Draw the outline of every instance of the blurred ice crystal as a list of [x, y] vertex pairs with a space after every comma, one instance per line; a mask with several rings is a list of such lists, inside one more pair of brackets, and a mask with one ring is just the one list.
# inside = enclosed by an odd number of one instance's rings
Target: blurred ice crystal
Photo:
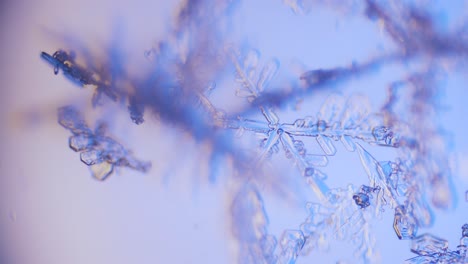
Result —
[[[406, 263], [420, 264], [421, 263], [452, 263], [461, 264], [468, 263], [468, 257], [466, 253], [466, 245], [461, 241], [459, 246], [457, 246], [457, 250], [448, 250], [448, 241], [434, 236], [430, 234], [424, 234], [415, 238], [412, 242], [411, 251], [419, 256], [407, 260]], [[468, 224], [465, 224], [462, 228], [462, 241], [465, 236], [468, 237], [468, 234], [465, 234], [466, 229], [468, 229]]]
[[433, 252], [442, 252], [448, 249], [448, 241], [434, 236], [430, 234], [424, 234], [414, 238], [411, 242], [412, 243], [411, 250], [413, 252], [419, 255], [426, 255]]

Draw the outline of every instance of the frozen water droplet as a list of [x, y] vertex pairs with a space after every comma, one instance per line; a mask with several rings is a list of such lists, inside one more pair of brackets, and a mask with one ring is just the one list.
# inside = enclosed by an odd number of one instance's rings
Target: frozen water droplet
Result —
[[355, 202], [361, 209], [364, 208], [368, 207], [370, 204], [369, 199], [369, 195], [365, 193], [360, 192], [356, 194], [354, 194], [352, 198], [353, 198]]
[[100, 162], [102, 163], [92, 165], [89, 167], [91, 172], [92, 176], [98, 180], [102, 181], [112, 174], [113, 170], [113, 165], [107, 162]]
[[436, 237], [430, 234], [424, 234], [419, 236], [418, 236], [412, 240], [412, 242], [411, 251], [419, 255], [427, 255], [438, 252], [442, 252], [448, 249], [448, 242], [447, 240]]
[[322, 132], [326, 130], [327, 128], [327, 122], [324, 120], [318, 120], [317, 123], [317, 131]]

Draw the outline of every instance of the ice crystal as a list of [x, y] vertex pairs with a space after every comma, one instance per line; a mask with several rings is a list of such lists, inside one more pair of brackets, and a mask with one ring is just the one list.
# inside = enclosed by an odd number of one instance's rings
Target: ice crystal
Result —
[[82, 162], [89, 166], [93, 177], [99, 180], [104, 180], [112, 173], [115, 166], [128, 167], [139, 171], [146, 172], [150, 167], [152, 163], [139, 161], [132, 156], [130, 151], [126, 149], [119, 143], [106, 135], [105, 124], [101, 124], [93, 131], [88, 127], [81, 114], [77, 109], [71, 106], [66, 106], [58, 109], [58, 122], [64, 127], [74, 133], [69, 139], [69, 147], [76, 152], [80, 152], [80, 158]]
[[[418, 264], [425, 263], [458, 263], [462, 264], [464, 263], [468, 263], [468, 257], [466, 251], [467, 246], [461, 241], [459, 246], [457, 246], [457, 250], [448, 250], [448, 241], [434, 236], [430, 234], [424, 234], [415, 238], [412, 242], [411, 251], [419, 256], [407, 260], [406, 263]], [[465, 232], [468, 228], [468, 224], [465, 224], [462, 228], [462, 239], [468, 236]]]

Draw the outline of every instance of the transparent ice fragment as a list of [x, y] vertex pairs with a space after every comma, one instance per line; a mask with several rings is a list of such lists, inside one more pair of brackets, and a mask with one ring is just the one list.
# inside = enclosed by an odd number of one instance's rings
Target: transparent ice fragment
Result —
[[305, 156], [305, 160], [306, 158], [308, 164], [312, 165], [314, 167], [324, 167], [328, 164], [328, 160], [326, 156], [320, 155], [312, 155], [308, 154]]
[[85, 150], [91, 147], [95, 144], [94, 138], [92, 136], [84, 134], [80, 134], [72, 136], [69, 139], [69, 144], [70, 148], [77, 152]]
[[66, 106], [58, 109], [58, 121], [60, 125], [69, 130], [73, 133], [76, 134], [83, 134], [81, 133], [87, 134], [91, 133], [91, 131], [87, 126], [83, 118], [79, 112], [72, 106]]
[[386, 161], [384, 162], [380, 162], [380, 167], [381, 165], [382, 170], [386, 176], [387, 180], [387, 181], [393, 189], [397, 189], [398, 181], [398, 175], [396, 172], [396, 168], [397, 164], [390, 161]]
[[416, 222], [414, 218], [411, 214], [407, 212], [407, 211], [405, 207], [406, 206], [400, 205], [395, 208], [394, 223], [393, 227], [399, 239], [403, 239], [405, 240], [414, 238], [417, 232], [418, 227]]
[[336, 149], [334, 146], [332, 139], [329, 138], [321, 135], [318, 135], [316, 139], [322, 149], [326, 155], [331, 156], [335, 155], [336, 151]]
[[424, 234], [414, 238], [411, 243], [411, 251], [419, 255], [427, 255], [433, 253], [446, 251], [448, 247], [448, 241], [444, 239], [439, 238], [430, 234]]
[[98, 150], [89, 150], [80, 153], [80, 157], [81, 161], [87, 165], [92, 165], [100, 163], [104, 160], [102, 154], [102, 152]]
[[372, 133], [376, 142], [380, 144], [392, 146], [395, 146], [396, 144], [396, 138], [393, 132], [388, 128], [384, 126], [380, 126], [373, 128]]
[[341, 141], [342, 143], [348, 151], [352, 152], [355, 151], [356, 147], [356, 146], [352, 137], [350, 136], [344, 135], [341, 137]]
[[91, 172], [92, 176], [98, 180], [102, 181], [106, 179], [108, 176], [112, 174], [113, 170], [113, 164], [106, 162], [102, 162], [97, 164], [92, 165], [89, 167]]
[[325, 181], [326, 177], [326, 175], [322, 173], [318, 170], [316, 170], [312, 168], [306, 168], [304, 172], [304, 174], [306, 181], [314, 192], [319, 198], [323, 200], [326, 199], [326, 195], [329, 193], [330, 189], [326, 183]]
[[107, 133], [107, 125], [101, 122], [97, 125], [94, 132], [89, 129], [78, 110], [70, 106], [59, 108], [58, 113], [59, 123], [74, 134], [69, 139], [69, 144], [70, 148], [77, 152], [80, 152], [80, 158], [82, 162], [91, 167], [91, 172], [98, 179], [103, 179], [112, 173], [114, 166], [122, 166], [145, 172], [151, 167], [151, 162], [145, 162], [137, 160], [132, 156], [130, 151], [126, 150], [123, 146], [113, 139], [104, 135]]
[[282, 250], [279, 259], [279, 263], [286, 263], [291, 264], [295, 263], [298, 254], [303, 247], [305, 242], [305, 238], [301, 230], [285, 230], [283, 233], [280, 241], [280, 245]]
[[294, 249], [287, 249], [282, 251], [279, 255], [276, 264], [295, 264], [297, 259], [298, 253], [293, 250]]
[[329, 123], [341, 122], [341, 116], [343, 109], [344, 104], [345, 106], [345, 101], [343, 96], [338, 94], [331, 94], [326, 100], [322, 106], [318, 114], [318, 118], [324, 120]]
[[274, 112], [271, 108], [265, 107], [261, 107], [261, 109], [262, 113], [268, 122], [270, 126], [273, 126], [278, 124], [279, 120], [279, 118]]
[[293, 143], [294, 147], [299, 155], [301, 156], [305, 156], [306, 152], [306, 148], [305, 150], [303, 141], [299, 140], [293, 140]]
[[343, 128], [352, 128], [356, 127], [369, 115], [370, 109], [370, 105], [369, 101], [367, 97], [362, 95], [356, 95], [350, 97], [347, 101], [341, 117], [341, 123]]
[[262, 92], [268, 85], [275, 75], [279, 67], [279, 62], [276, 60], [271, 60], [264, 66], [260, 74], [259, 79], [257, 83], [257, 88], [259, 92]]
[[250, 80], [252, 80], [255, 74], [255, 73], [258, 63], [260, 55], [258, 51], [254, 50], [251, 50], [247, 55], [244, 60], [243, 65], [244, 72], [247, 74], [244, 76]]

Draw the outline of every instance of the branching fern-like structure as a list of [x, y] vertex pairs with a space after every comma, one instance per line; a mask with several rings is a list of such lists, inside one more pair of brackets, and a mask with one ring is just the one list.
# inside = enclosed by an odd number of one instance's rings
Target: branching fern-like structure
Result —
[[[296, 80], [285, 89], [269, 87], [280, 69], [279, 61], [272, 59], [260, 67], [260, 53], [254, 49], [242, 55], [235, 46], [215, 37], [221, 35], [216, 23], [220, 24], [232, 7], [230, 1], [187, 1], [179, 13], [177, 26], [168, 39], [146, 54], [152, 57], [154, 69], [148, 76], [140, 80], [129, 78], [120, 66], [110, 67], [109, 71], [97, 69], [96, 65], [79, 65], [68, 52], [62, 50], [50, 55], [42, 52], [42, 57], [54, 67], [55, 75], [60, 70], [78, 85], [95, 87], [93, 106], [103, 105], [101, 96], [105, 95], [114, 102], [124, 104], [135, 124], [143, 123], [148, 112], [160, 120], [168, 121], [179, 129], [187, 131], [198, 141], [208, 141], [213, 147], [213, 155], [232, 158], [237, 174], [250, 175], [234, 179], [239, 187], [231, 201], [232, 232], [238, 243], [238, 263], [295, 263], [297, 258], [316, 250], [327, 250], [331, 239], [336, 238], [354, 242], [356, 255], [362, 262], [371, 263], [379, 261], [372, 230], [372, 220], [379, 217], [387, 207], [394, 211], [393, 227], [397, 238], [413, 240], [413, 251], [420, 256], [407, 261], [418, 263], [450, 259], [451, 263], [467, 263], [465, 238], [458, 249], [448, 252], [447, 248], [442, 240], [429, 235], [417, 236], [418, 227], [430, 227], [434, 220], [431, 207], [448, 208], [453, 205], [453, 196], [450, 191], [451, 179], [447, 144], [439, 127], [433, 122], [437, 109], [437, 75], [441, 71], [437, 61], [443, 59], [455, 64], [460, 63], [456, 55], [465, 58], [468, 50], [466, 43], [448, 35], [442, 35], [434, 30], [430, 16], [411, 6], [394, 3], [385, 8], [377, 1], [350, 1], [345, 5], [364, 12], [365, 17], [382, 24], [386, 33], [396, 44], [396, 50], [364, 63], [329, 69], [316, 69], [302, 73], [299, 78], [305, 85], [298, 87]], [[251, 176], [258, 172], [280, 149], [295, 166], [317, 198], [317, 202], [306, 202], [307, 218], [296, 226], [285, 230], [279, 238], [268, 232], [268, 218], [257, 183]], [[295, 98], [312, 96], [313, 92], [345, 81], [355, 75], [365, 75], [375, 66], [408, 61], [422, 61], [423, 69], [389, 85], [387, 99], [379, 112], [373, 113], [364, 95], [353, 95], [347, 98], [334, 90], [316, 114], [300, 118], [291, 123], [282, 123], [279, 113], [284, 105]], [[123, 166], [145, 172], [150, 168], [149, 163], [138, 161], [121, 144], [107, 136], [100, 126], [94, 131], [90, 130], [77, 110], [71, 107], [59, 108], [59, 123], [74, 134], [70, 139], [70, 148], [80, 153], [82, 162], [90, 167], [94, 177], [103, 180], [112, 173], [114, 166]], [[342, 144], [347, 151], [356, 153], [368, 178], [368, 183], [341, 187], [330, 187], [327, 183], [327, 175], [321, 170], [337, 153], [336, 144]], [[236, 78], [236, 95], [247, 100], [245, 108], [233, 113], [226, 112], [218, 103], [210, 98], [210, 92], [215, 89], [217, 80], [226, 69], [234, 69]], [[245, 156], [237, 146], [232, 131], [236, 131], [237, 136], [247, 133], [255, 133], [259, 138], [259, 147], [252, 148], [256, 155]], [[336, 8], [336, 1], [311, 1], [283, 1], [298, 14], [310, 12], [310, 6], [323, 4]], [[378, 160], [366, 149], [368, 145], [397, 149], [395, 160]], [[309, 152], [305, 141], [311, 139], [321, 148], [319, 153]], [[261, 113], [262, 120], [249, 117], [253, 113]], [[209, 19], [204, 16], [210, 10], [216, 10]], [[423, 243], [429, 244], [429, 250], [420, 250]], [[214, 48], [209, 53], [205, 47]]]

